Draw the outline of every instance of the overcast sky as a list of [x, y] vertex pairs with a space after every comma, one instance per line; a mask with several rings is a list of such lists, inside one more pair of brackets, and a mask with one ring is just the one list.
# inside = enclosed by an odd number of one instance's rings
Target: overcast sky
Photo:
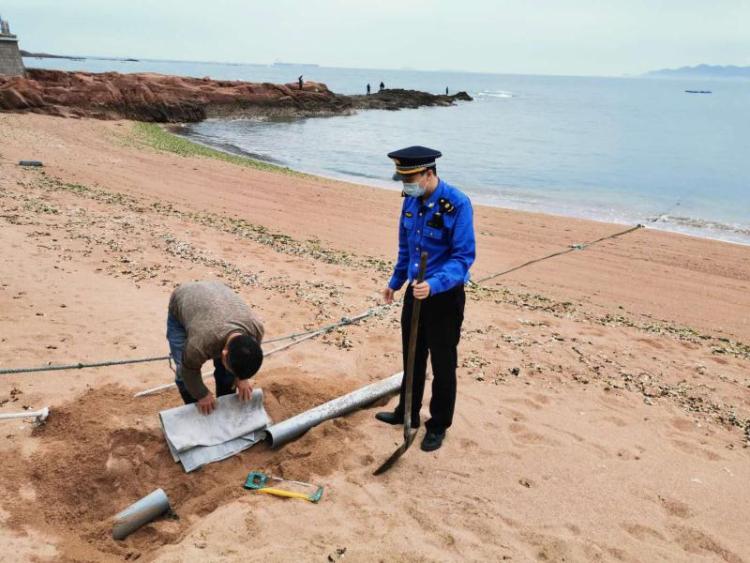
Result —
[[65, 54], [187, 60], [262, 63], [281, 61], [344, 67], [443, 69], [506, 73], [593, 75], [637, 74], [654, 69], [704, 63], [750, 65], [750, 0], [291, 0], [0, 0], [0, 12], [20, 39], [21, 49]]

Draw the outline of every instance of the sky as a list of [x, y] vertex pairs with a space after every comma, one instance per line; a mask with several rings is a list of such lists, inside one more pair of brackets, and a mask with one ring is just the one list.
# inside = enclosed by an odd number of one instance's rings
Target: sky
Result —
[[336, 67], [447, 70], [499, 73], [612, 76], [638, 74], [655, 69], [706, 64], [750, 65], [750, 0], [244, 0], [0, 0], [0, 15], [9, 21], [22, 49], [60, 54], [247, 63], [311, 63]]

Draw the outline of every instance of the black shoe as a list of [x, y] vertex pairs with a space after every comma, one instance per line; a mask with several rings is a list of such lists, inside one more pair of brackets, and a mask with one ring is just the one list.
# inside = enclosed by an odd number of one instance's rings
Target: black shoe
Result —
[[[385, 412], [380, 412], [375, 415], [376, 419], [382, 422], [393, 425], [403, 425], [404, 421], [403, 413], [400, 414], [395, 412], [383, 411]], [[412, 418], [412, 423], [411, 427], [415, 429], [420, 427], [420, 423], [419, 419]]]
[[445, 431], [440, 432], [428, 430], [424, 438], [421, 443], [421, 449], [426, 452], [434, 451], [440, 448], [442, 444], [443, 440], [445, 436]]

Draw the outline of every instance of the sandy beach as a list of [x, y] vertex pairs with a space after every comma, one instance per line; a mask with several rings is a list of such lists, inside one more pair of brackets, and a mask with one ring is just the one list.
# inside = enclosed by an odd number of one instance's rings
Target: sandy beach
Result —
[[[374, 478], [372, 472], [401, 442], [401, 432], [374, 420], [378, 405], [323, 424], [278, 451], [261, 444], [238, 456], [187, 475], [172, 461], [159, 427], [157, 411], [182, 404], [176, 390], [136, 400], [132, 393], [172, 380], [167, 362], [78, 370], [0, 376], [0, 413], [51, 406], [47, 424], [36, 428], [24, 421], [0, 421], [0, 552], [4, 561], [339, 561], [750, 561], [750, 247], [644, 229], [522, 269], [467, 291], [466, 319], [459, 351], [459, 387], [455, 421], [441, 450], [428, 454], [413, 446], [391, 472]], [[400, 193], [299, 174], [263, 170], [211, 158], [181, 155], [151, 147], [131, 122], [0, 114], [0, 368], [10, 368], [166, 355], [165, 311], [172, 288], [186, 280], [219, 278], [239, 292], [264, 320], [268, 338], [316, 327], [377, 306], [396, 253]], [[356, 325], [342, 328], [270, 357], [256, 378], [272, 418], [277, 421], [402, 369], [397, 308]], [[477, 279], [568, 247], [624, 230], [627, 226], [476, 206], [478, 257], [472, 273]], [[111, 516], [159, 486], [168, 493], [177, 516], [158, 520], [119, 543], [111, 539]], [[325, 495], [319, 505], [252, 494], [241, 487], [252, 469], [325, 485]], [[17, 167], [20, 159], [42, 160], [44, 168]]]

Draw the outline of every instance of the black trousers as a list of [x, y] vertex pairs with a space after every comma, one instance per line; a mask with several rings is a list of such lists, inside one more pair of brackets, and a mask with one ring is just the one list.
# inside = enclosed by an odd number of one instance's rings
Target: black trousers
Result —
[[[431, 419], [425, 424], [428, 430], [441, 432], [450, 427], [452, 423], [456, 397], [456, 388], [457, 348], [464, 316], [465, 302], [464, 286], [460, 285], [448, 291], [430, 296], [422, 302], [419, 323], [414, 370], [412, 404], [412, 416], [416, 419], [421, 408], [425, 385], [427, 360], [430, 356], [433, 375], [430, 411]], [[411, 286], [406, 290], [401, 320], [404, 374], [407, 370], [409, 337], [414, 299]], [[397, 414], [403, 414], [404, 396], [405, 390], [402, 384], [399, 404], [396, 409]]]
[[[216, 386], [216, 397], [231, 394], [235, 392], [235, 378], [233, 374], [226, 370], [220, 358], [213, 358], [214, 370], [214, 375]], [[198, 401], [190, 394], [182, 380], [176, 380], [175, 382], [182, 398], [185, 404], [191, 404]]]

